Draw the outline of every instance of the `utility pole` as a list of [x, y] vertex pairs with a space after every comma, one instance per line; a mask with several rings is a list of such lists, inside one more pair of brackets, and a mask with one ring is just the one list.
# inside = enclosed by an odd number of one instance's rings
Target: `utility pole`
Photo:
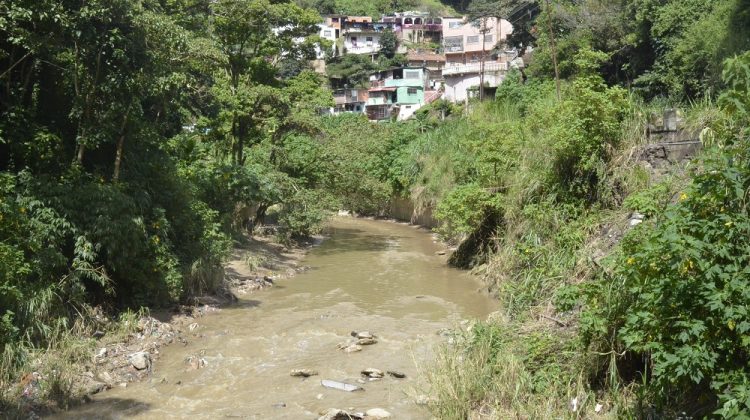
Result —
[[550, 0], [546, 0], [548, 20], [548, 28], [550, 36], [550, 40], [552, 52], [552, 57], [555, 75], [557, 98], [559, 102], [561, 98], [559, 73], [557, 61], [557, 54], [551, 15], [552, 10], [551, 9]]
[[486, 35], [489, 31], [487, 24], [488, 17], [482, 17], [480, 21], [481, 23], [480, 27], [480, 31], [482, 35], [482, 51], [480, 59], [480, 75], [479, 98], [480, 102], [484, 100], [484, 87], [485, 65], [485, 59], [486, 51], [485, 47]]

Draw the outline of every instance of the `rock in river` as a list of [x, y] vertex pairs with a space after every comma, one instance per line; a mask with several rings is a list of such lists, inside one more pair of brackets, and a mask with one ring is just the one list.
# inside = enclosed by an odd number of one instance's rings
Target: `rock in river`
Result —
[[320, 417], [319, 416], [318, 420], [361, 420], [362, 417], [354, 413], [350, 413], [344, 410], [333, 408], [331, 408]]
[[129, 362], [138, 370], [143, 370], [149, 368], [151, 364], [150, 354], [146, 352], [140, 351], [142, 352], [137, 352], [130, 355], [128, 357]]
[[401, 379], [406, 377], [406, 374], [402, 372], [393, 370], [388, 370], [387, 372], [390, 376]]
[[354, 337], [358, 339], [371, 339], [375, 338], [375, 335], [368, 331], [364, 331], [356, 332], [358, 331], [353, 331], [349, 334]]
[[340, 343], [337, 347], [347, 353], [357, 352], [362, 350], [362, 348], [360, 345], [352, 343]]
[[373, 338], [363, 338], [358, 340], [357, 339], [357, 344], [360, 345], [369, 345], [376, 344], [377, 342], [377, 340]]
[[391, 413], [383, 409], [379, 408], [373, 408], [371, 409], [366, 411], [365, 415], [366, 413], [367, 418], [378, 419], [390, 418], [391, 417]]
[[383, 378], [384, 376], [384, 372], [378, 369], [372, 368], [368, 368], [361, 371], [361, 374], [367, 377], [372, 378]]
[[318, 375], [318, 372], [314, 370], [308, 369], [292, 369], [290, 372], [290, 376], [297, 377], [308, 377]]
[[191, 355], [185, 359], [185, 363], [188, 371], [196, 370], [200, 369], [204, 367], [208, 364], [206, 360], [198, 355]]

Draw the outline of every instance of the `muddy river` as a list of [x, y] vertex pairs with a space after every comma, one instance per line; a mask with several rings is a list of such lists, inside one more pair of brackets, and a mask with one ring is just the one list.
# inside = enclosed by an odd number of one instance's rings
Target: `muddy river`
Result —
[[[94, 402], [67, 413], [65, 418], [194, 418], [315, 419], [323, 411], [333, 407], [363, 412], [376, 407], [389, 411], [395, 419], [419, 419], [431, 417], [426, 409], [414, 403], [414, 397], [426, 391], [419, 372], [428, 367], [435, 347], [444, 338], [437, 332], [467, 319], [483, 318], [497, 307], [494, 301], [478, 291], [482, 285], [468, 274], [446, 267], [446, 256], [435, 255], [441, 248], [426, 231], [397, 223], [337, 217], [331, 224], [326, 241], [311, 250], [302, 263], [311, 269], [292, 278], [276, 281], [276, 287], [247, 295], [236, 305], [200, 319], [200, 332], [204, 337], [183, 346], [177, 343], [163, 349], [150, 381], [111, 390], [94, 397]], [[336, 345], [351, 339], [352, 330], [366, 330], [376, 334], [378, 342], [354, 353], [344, 353]], [[364, 368], [401, 371], [407, 375], [403, 380], [390, 377], [362, 384], [357, 381]], [[323, 378], [362, 386], [364, 391], [350, 393], [321, 386]], [[201, 353], [208, 364], [202, 370], [186, 370], [185, 358]], [[308, 378], [290, 377], [290, 369], [315, 369], [320, 375]]]

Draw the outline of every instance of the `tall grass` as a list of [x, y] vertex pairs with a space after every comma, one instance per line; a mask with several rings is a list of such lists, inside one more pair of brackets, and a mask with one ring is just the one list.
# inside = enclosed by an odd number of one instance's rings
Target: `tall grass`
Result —
[[[566, 366], [564, 362], [570, 362], [570, 352], [555, 344], [560, 341], [539, 330], [512, 332], [512, 328], [520, 325], [504, 325], [491, 322], [475, 324], [471, 329], [456, 336], [453, 343], [442, 346], [434, 363], [424, 369], [433, 399], [429, 407], [434, 416], [441, 419], [580, 418], [618, 418], [627, 412], [623, 408], [623, 401], [610, 399], [589, 389], [584, 378], [574, 374], [575, 366]], [[561, 370], [543, 371], [547, 366], [539, 362], [538, 358], [559, 358]]]
[[[437, 418], [617, 418], [637, 416], [646, 402], [640, 400], [638, 383], [621, 383], [616, 354], [590, 353], [583, 348], [576, 331], [580, 307], [574, 292], [602, 274], [601, 258], [616, 251], [618, 238], [627, 228], [628, 215], [635, 210], [632, 203], [652, 205], [644, 201], [668, 202], [684, 183], [688, 174], [678, 167], [669, 172], [651, 170], [640, 161], [640, 153], [649, 141], [648, 126], [652, 114], [660, 115], [669, 102], [644, 103], [634, 96], [627, 97], [618, 124], [598, 166], [595, 201], [571, 199], [555, 177], [559, 133], [549, 129], [563, 117], [553, 113], [559, 108], [554, 93], [540, 93], [521, 110], [506, 102], [476, 105], [472, 114], [424, 140], [414, 151], [422, 154], [417, 186], [421, 200], [436, 203], [457, 185], [466, 183], [456, 175], [469, 173], [472, 182], [482, 181], [481, 150], [471, 147], [474, 137], [501, 129], [506, 131], [492, 138], [503, 144], [505, 171], [497, 188], [503, 220], [492, 239], [496, 243], [495, 250], [486, 263], [474, 269], [492, 288], [502, 303], [504, 318], [481, 323], [459, 336], [455, 343], [441, 348], [435, 364], [424, 371], [436, 400], [431, 409]], [[716, 109], [710, 99], [690, 105], [682, 115], [688, 129], [698, 131], [717, 117]], [[470, 168], [458, 168], [445, 162], [461, 162], [456, 156], [475, 158]], [[573, 412], [571, 403], [575, 398], [577, 409]], [[625, 202], [626, 197], [644, 196]]]

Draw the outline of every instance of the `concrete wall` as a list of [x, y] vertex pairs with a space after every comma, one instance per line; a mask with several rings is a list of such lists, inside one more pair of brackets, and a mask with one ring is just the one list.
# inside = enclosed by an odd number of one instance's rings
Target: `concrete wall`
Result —
[[[397, 104], [424, 104], [424, 89], [421, 87], [399, 87], [397, 90]], [[409, 89], [416, 89], [416, 93], [409, 94]]]
[[[468, 89], [472, 87], [479, 86], [480, 82], [480, 78], [479, 74], [466, 74], [453, 77], [454, 76], [445, 76], [445, 87], [444, 98], [449, 101], [454, 102], [464, 102], [468, 97]], [[505, 77], [505, 72], [496, 72], [494, 73], [486, 73], [484, 78], [485, 84], [495, 88], [501, 84]]]
[[435, 228], [438, 224], [432, 215], [432, 209], [427, 209], [421, 213], [416, 213], [412, 201], [409, 199], [398, 197], [392, 198], [389, 213], [390, 216], [398, 220], [420, 225], [429, 228]]

